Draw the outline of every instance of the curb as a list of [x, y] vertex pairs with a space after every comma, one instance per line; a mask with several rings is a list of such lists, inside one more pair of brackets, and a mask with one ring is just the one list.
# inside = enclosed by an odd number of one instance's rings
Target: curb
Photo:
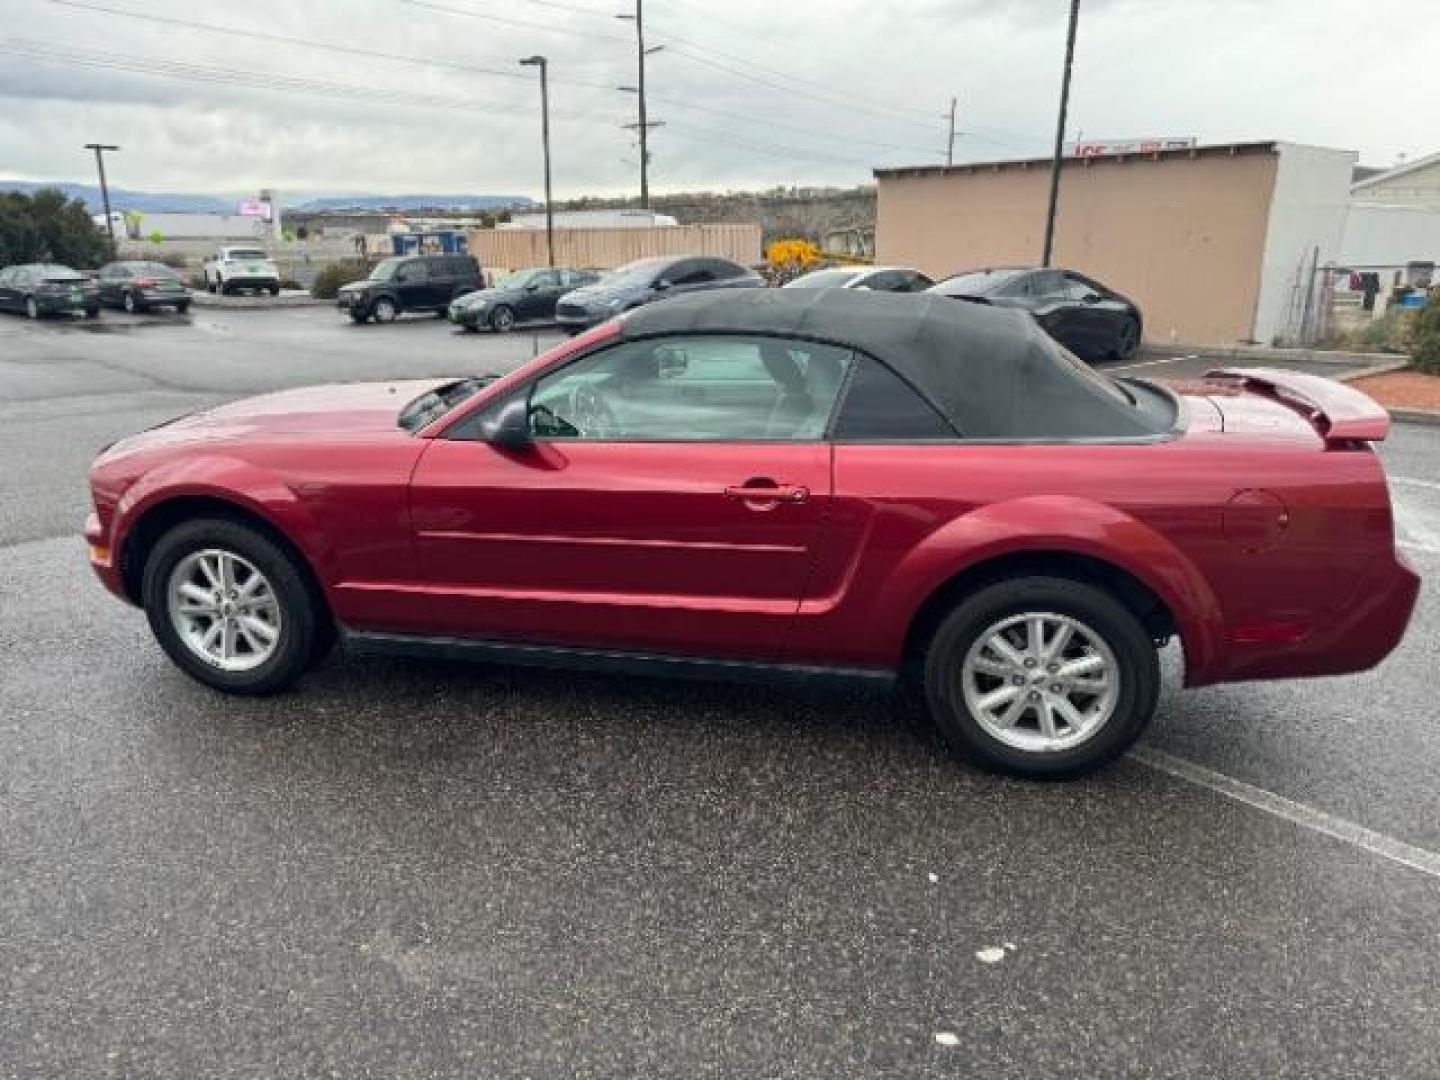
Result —
[[1399, 408], [1390, 408], [1388, 411], [1393, 421], [1419, 425], [1440, 427], [1440, 411], [1434, 410]]
[[1408, 357], [1369, 367], [1362, 367], [1338, 374], [1334, 377], [1337, 381], [1348, 382], [1369, 377], [1387, 374], [1406, 369], [1411, 365]]
[[193, 306], [217, 310], [249, 310], [308, 307], [329, 305], [335, 302], [313, 298], [307, 293], [295, 293], [273, 297], [267, 296], [218, 296], [202, 290], [194, 290], [191, 297]]

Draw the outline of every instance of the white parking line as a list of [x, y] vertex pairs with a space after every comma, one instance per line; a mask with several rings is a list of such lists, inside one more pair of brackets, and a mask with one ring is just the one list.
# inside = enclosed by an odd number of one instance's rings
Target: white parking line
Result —
[[1197, 785], [1307, 829], [1332, 837], [1390, 861], [1440, 879], [1440, 854], [1404, 842], [1309, 806], [1299, 803], [1194, 763], [1148, 747], [1139, 747], [1130, 755], [1153, 769]]
[[1108, 372], [1113, 372], [1135, 370], [1147, 367], [1171, 363], [1186, 358], [1178, 357], [1170, 357], [1155, 360], [1105, 369]]
[[1440, 482], [1397, 476], [1392, 476], [1387, 477], [1391, 483], [1414, 486], [1431, 490], [1440, 491]]

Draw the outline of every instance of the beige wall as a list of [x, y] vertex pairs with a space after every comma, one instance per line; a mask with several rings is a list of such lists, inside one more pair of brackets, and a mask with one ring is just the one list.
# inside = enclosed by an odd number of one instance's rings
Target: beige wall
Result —
[[[761, 226], [757, 224], [714, 224], [645, 228], [576, 229], [555, 229], [555, 265], [583, 268], [611, 269], [637, 259], [660, 255], [713, 255], [750, 265], [761, 260]], [[484, 267], [513, 269], [547, 264], [546, 233], [543, 229], [479, 229], [468, 232], [468, 250]]]
[[[1131, 297], [1143, 310], [1147, 340], [1211, 344], [1247, 340], [1253, 331], [1270, 202], [1277, 168], [1274, 152], [1152, 160], [1066, 162], [1062, 174], [1053, 264], [1081, 271]], [[1011, 166], [996, 169], [879, 177], [876, 238], [876, 262], [911, 265], [935, 276], [984, 265], [1039, 264], [1049, 179], [1049, 165]]]

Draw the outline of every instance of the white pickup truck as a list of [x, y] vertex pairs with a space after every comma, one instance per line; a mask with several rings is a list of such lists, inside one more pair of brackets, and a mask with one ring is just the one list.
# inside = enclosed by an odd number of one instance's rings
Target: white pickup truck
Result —
[[214, 256], [206, 259], [203, 265], [206, 287], [209, 292], [228, 294], [242, 290], [267, 291], [273, 296], [280, 292], [279, 270], [263, 249], [252, 246], [222, 246]]

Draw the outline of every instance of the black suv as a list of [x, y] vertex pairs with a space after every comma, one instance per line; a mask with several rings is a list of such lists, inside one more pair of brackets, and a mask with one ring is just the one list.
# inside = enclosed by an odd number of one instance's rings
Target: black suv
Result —
[[444, 316], [452, 299], [484, 287], [483, 277], [474, 258], [466, 255], [411, 255], [385, 259], [374, 267], [367, 279], [344, 286], [337, 292], [337, 306], [348, 313], [354, 322], [363, 323], [371, 319], [381, 323], [391, 322], [400, 314], [411, 311], [434, 312]]

